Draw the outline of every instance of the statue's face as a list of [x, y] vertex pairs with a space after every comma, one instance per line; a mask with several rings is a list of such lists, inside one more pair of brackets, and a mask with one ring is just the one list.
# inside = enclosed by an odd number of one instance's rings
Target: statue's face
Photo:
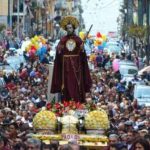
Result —
[[74, 31], [74, 29], [72, 25], [73, 24], [68, 24], [66, 27], [66, 28], [68, 35], [72, 35]]

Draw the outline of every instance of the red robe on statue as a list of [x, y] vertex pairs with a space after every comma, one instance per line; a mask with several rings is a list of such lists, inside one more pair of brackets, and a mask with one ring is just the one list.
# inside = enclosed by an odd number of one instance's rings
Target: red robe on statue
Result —
[[67, 35], [62, 38], [59, 43], [57, 47], [56, 57], [54, 63], [53, 77], [52, 80], [51, 93], [62, 93], [62, 95], [63, 99], [68, 100], [73, 100], [81, 102], [85, 102], [85, 93], [90, 92], [91, 84], [92, 86], [92, 81], [90, 75], [90, 71], [89, 71], [87, 59], [86, 54], [83, 48], [83, 42], [78, 36], [74, 35], [71, 36]]

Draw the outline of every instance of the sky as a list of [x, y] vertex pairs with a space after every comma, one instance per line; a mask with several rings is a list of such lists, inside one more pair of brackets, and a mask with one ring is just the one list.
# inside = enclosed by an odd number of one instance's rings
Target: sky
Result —
[[82, 17], [83, 17], [86, 28], [86, 32], [90, 27], [92, 23], [93, 24], [92, 31], [91, 29], [91, 34], [95, 34], [94, 35], [98, 32], [103, 33], [101, 34], [106, 34], [110, 31], [117, 31], [117, 18], [119, 15], [120, 1], [122, 0], [81, 0], [81, 4], [84, 12], [83, 11]]

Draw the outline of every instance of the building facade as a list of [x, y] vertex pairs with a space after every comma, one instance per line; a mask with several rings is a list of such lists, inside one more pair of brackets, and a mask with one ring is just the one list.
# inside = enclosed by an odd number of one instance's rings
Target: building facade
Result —
[[0, 23], [1, 23], [5, 24], [7, 28], [11, 29], [14, 36], [20, 37], [25, 36], [31, 36], [37, 34], [42, 34], [46, 36], [47, 37], [48, 36], [60, 38], [60, 36], [57, 37], [57, 35], [60, 31], [59, 23], [63, 16], [70, 15], [76, 16], [79, 20], [82, 25], [82, 21], [83, 22], [81, 14], [81, 1], [79, 0], [0, 0]]
[[0, 0], [0, 24], [5, 24], [7, 26], [8, 12], [8, 0]]

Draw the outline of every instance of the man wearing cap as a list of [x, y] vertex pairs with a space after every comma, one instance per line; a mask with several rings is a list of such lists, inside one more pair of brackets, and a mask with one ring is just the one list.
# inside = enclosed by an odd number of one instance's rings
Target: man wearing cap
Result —
[[91, 92], [90, 91], [91, 85], [92, 83], [88, 66], [86, 54], [83, 47], [84, 43], [77, 35], [76, 36], [74, 30], [78, 27], [79, 23], [77, 19], [72, 16], [68, 16], [63, 18], [60, 24], [60, 25], [63, 29], [67, 31], [67, 35], [61, 38], [60, 42], [58, 43], [56, 55], [54, 63], [54, 67], [53, 76], [52, 80], [51, 93], [61, 93], [62, 95], [62, 100], [73, 100], [77, 102], [85, 102], [85, 93]]

